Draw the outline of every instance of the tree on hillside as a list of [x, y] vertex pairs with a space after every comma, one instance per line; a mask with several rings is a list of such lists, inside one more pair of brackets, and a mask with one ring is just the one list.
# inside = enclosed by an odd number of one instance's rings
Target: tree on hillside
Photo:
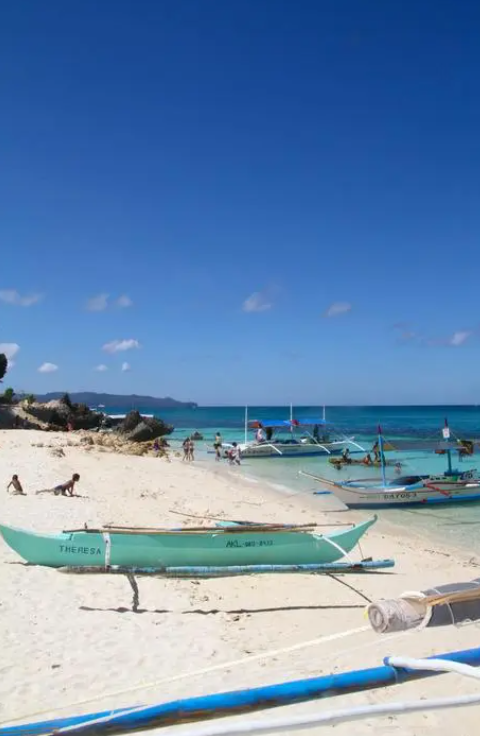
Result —
[[0, 382], [1, 382], [5, 375], [7, 371], [8, 367], [8, 360], [5, 354], [1, 353], [0, 354]]
[[61, 399], [60, 401], [64, 404], [69, 408], [71, 409], [74, 407], [73, 406], [72, 402], [68, 393], [65, 393]]
[[14, 388], [7, 388], [4, 392], [2, 399], [3, 404], [12, 404], [15, 393], [13, 389]]

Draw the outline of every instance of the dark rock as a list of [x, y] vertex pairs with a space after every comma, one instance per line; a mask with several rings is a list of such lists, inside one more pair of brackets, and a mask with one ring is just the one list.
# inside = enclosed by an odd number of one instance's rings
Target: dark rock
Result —
[[128, 413], [123, 421], [119, 425], [117, 431], [121, 434], [127, 434], [136, 428], [138, 424], [142, 423], [142, 417], [138, 411], [134, 410]]
[[191, 439], [197, 441], [203, 440], [204, 438], [202, 434], [200, 432], [196, 431], [191, 435]]
[[13, 429], [15, 426], [15, 422], [16, 418], [13, 412], [9, 408], [3, 407], [0, 410], [0, 429]]
[[98, 412], [92, 411], [84, 404], [73, 404], [69, 401], [60, 400], [53, 400], [45, 404], [37, 402], [32, 403], [22, 402], [22, 409], [29, 415], [53, 427], [57, 430], [65, 430], [70, 426], [74, 429], [94, 429], [100, 427], [102, 420], [102, 414]]
[[142, 417], [138, 411], [131, 411], [119, 426], [117, 431], [126, 441], [137, 442], [143, 442], [150, 441], [169, 434], [174, 430], [173, 426], [167, 424], [160, 419], [148, 417]]
[[19, 416], [16, 407], [7, 408], [2, 406], [0, 409], [0, 429], [36, 429], [43, 428], [34, 419], [30, 420], [24, 416]]

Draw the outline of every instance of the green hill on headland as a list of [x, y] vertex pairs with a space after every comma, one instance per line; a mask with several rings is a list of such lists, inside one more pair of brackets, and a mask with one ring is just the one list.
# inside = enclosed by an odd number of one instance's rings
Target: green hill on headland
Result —
[[[160, 398], [138, 395], [116, 395], [104, 393], [86, 392], [69, 393], [71, 402], [85, 404], [91, 407], [97, 407], [102, 404], [106, 409], [114, 407], [117, 408], [121, 407], [132, 408], [138, 407], [161, 408], [197, 408], [196, 402], [184, 402], [176, 400], [170, 397]], [[53, 392], [42, 395], [36, 395], [37, 401], [46, 402], [62, 398], [66, 392]]]

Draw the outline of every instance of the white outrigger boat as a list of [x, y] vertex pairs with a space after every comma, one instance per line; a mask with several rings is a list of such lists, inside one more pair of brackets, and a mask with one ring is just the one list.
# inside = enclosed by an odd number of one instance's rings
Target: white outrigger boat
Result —
[[[325, 417], [299, 420], [294, 419], [291, 411], [290, 420], [257, 420], [248, 421], [248, 414], [246, 409], [245, 418], [245, 439], [239, 446], [242, 458], [293, 457], [340, 454], [349, 445], [355, 446], [360, 452], [365, 452], [365, 448], [354, 441], [354, 437], [338, 436], [332, 433], [331, 425], [326, 422]], [[255, 439], [248, 441], [248, 429], [255, 431], [256, 435]]]
[[448, 465], [447, 469], [443, 474], [402, 476], [388, 481], [385, 476], [385, 463], [382, 434], [380, 430], [378, 439], [382, 473], [382, 479], [364, 479], [337, 481], [302, 471], [301, 474], [320, 482], [323, 488], [332, 493], [349, 508], [382, 508], [407, 507], [412, 505], [458, 503], [480, 501], [480, 476], [474, 469], [463, 472], [452, 468], [452, 451], [462, 451], [460, 446], [449, 443], [450, 431], [446, 422], [443, 434], [445, 442], [438, 447], [437, 453], [447, 455]]

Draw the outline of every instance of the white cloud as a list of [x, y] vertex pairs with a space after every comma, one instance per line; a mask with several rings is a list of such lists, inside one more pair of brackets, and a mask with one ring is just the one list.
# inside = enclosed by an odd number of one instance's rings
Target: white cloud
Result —
[[121, 368], [122, 372], [126, 372], [131, 370], [131, 367], [129, 363], [127, 362], [123, 362]]
[[340, 315], [345, 314], [351, 311], [352, 307], [351, 303], [347, 302], [333, 302], [328, 308], [324, 314], [324, 316], [328, 318], [335, 317]]
[[108, 370], [108, 367], [104, 364], [100, 364], [96, 366], [94, 370], [98, 372], [104, 372]]
[[463, 344], [471, 337], [472, 333], [471, 331], [457, 331], [452, 335], [448, 341], [449, 345], [456, 347]]
[[242, 309], [245, 312], [249, 313], [266, 311], [272, 308], [273, 304], [268, 299], [262, 292], [254, 292], [243, 302]]
[[50, 373], [55, 372], [58, 370], [58, 366], [55, 364], [49, 362], [45, 362], [38, 368], [38, 372], [45, 373]]
[[7, 358], [9, 362], [9, 366], [12, 367], [12, 363], [11, 359], [13, 359], [20, 349], [19, 345], [15, 343], [0, 343], [0, 353], [3, 353]]
[[110, 342], [103, 345], [102, 349], [107, 352], [112, 353], [120, 352], [140, 348], [139, 340], [133, 339], [125, 339], [123, 340], [115, 340]]
[[132, 306], [133, 302], [131, 298], [127, 295], [122, 295], [117, 299], [116, 304], [118, 307], [123, 308], [127, 308]]
[[98, 295], [87, 300], [86, 305], [86, 309], [89, 311], [95, 311], [93, 312], [103, 311], [107, 309], [109, 296], [107, 293], [102, 293]]
[[41, 294], [36, 293], [23, 296], [18, 293], [18, 291], [11, 289], [0, 290], [0, 301], [12, 305], [26, 307], [31, 306], [39, 302], [43, 298]]

